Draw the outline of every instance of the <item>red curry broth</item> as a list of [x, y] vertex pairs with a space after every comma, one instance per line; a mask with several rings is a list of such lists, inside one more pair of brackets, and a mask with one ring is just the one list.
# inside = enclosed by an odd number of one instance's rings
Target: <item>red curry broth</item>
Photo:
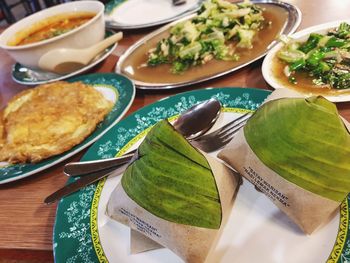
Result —
[[68, 13], [61, 14], [47, 18], [34, 24], [30, 27], [21, 31], [17, 32], [13, 39], [9, 41], [8, 45], [15, 46], [19, 46], [34, 43], [55, 37], [70, 31], [84, 24], [94, 17], [97, 13], [87, 12], [74, 12]]

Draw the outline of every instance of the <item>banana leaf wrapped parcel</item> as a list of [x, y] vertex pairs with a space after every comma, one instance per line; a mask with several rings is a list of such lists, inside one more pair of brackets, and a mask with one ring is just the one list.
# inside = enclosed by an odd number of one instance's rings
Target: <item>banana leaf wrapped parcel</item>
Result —
[[266, 195], [307, 234], [311, 234], [314, 230], [330, 218], [350, 191], [350, 135], [347, 127], [348, 123], [339, 116], [336, 106], [321, 96], [305, 98], [281, 98], [267, 102], [258, 109], [229, 144], [220, 152], [218, 156], [237, 171]]
[[107, 205], [107, 215], [114, 220], [126, 225], [144, 235], [146, 239], [138, 241], [134, 239], [139, 236], [132, 231], [132, 244], [139, 251], [153, 248], [154, 242], [147, 247], [147, 239], [151, 239], [160, 245], [168, 248], [187, 262], [203, 262], [218, 237], [227, 217], [231, 211], [235, 194], [238, 188], [240, 177], [220, 162], [196, 149], [165, 120], [154, 125], [138, 148], [138, 158], [127, 168], [119, 184], [113, 191]]

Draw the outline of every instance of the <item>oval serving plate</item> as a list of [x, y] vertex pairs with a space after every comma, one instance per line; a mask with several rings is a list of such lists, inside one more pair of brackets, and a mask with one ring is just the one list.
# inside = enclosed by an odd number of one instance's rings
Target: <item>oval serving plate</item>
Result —
[[[296, 91], [303, 92], [287, 81], [280, 80], [276, 75], [275, 68], [275, 59], [277, 59], [277, 52], [283, 47], [283, 43], [279, 43], [271, 49], [265, 58], [262, 65], [262, 73], [264, 78], [267, 83], [275, 89], [281, 88], [290, 89]], [[300, 31], [290, 36], [292, 38], [298, 41], [302, 42], [307, 40], [308, 36], [312, 33], [318, 33], [323, 34], [327, 33], [330, 29], [335, 28], [342, 22], [350, 23], [350, 19], [346, 20], [339, 20], [318, 25], [307, 28]], [[317, 92], [313, 93], [305, 93], [305, 96], [316, 95], [321, 95], [333, 102], [343, 102], [350, 101], [350, 88], [343, 91], [342, 89], [343, 93], [339, 92], [339, 94], [334, 95], [318, 94]]]
[[202, 0], [186, 0], [185, 4], [177, 6], [173, 5], [172, 0], [111, 0], [106, 5], [105, 19], [106, 21], [106, 27], [114, 29], [137, 29], [151, 27], [164, 24], [186, 16], [197, 11], [201, 5]]
[[81, 143], [75, 146], [71, 149], [59, 155], [51, 157], [40, 162], [31, 164], [32, 163], [9, 165], [4, 162], [0, 163], [0, 184], [11, 182], [31, 175], [41, 171], [50, 167], [72, 156], [90, 145], [98, 139], [118, 122], [125, 114], [130, 107], [135, 97], [135, 88], [132, 82], [127, 77], [112, 73], [108, 73], [104, 74], [96, 74], [84, 75], [68, 80], [70, 82], [79, 81], [91, 85], [103, 94], [108, 99], [114, 102], [114, 105], [111, 111], [102, 122], [98, 124], [95, 130]]
[[[349, 218], [348, 199], [344, 201], [337, 213], [328, 223], [309, 236], [304, 234], [264, 195], [256, 191], [250, 183], [245, 180], [238, 193], [233, 210], [216, 247], [209, 256], [206, 262], [232, 262], [232, 258], [236, 262], [284, 262], [288, 263], [301, 262], [337, 262], [341, 259], [345, 262], [348, 258], [349, 245], [348, 228]], [[168, 249], [159, 249], [136, 254], [130, 254], [130, 229], [125, 226], [106, 217], [105, 212], [107, 202], [114, 187], [119, 183], [121, 176], [114, 176], [91, 185], [63, 199], [59, 202], [55, 221], [53, 245], [55, 262], [140, 262], [144, 263], [167, 262], [182, 262], [182, 260]], [[213, 129], [217, 128], [244, 112], [255, 110], [271, 92], [258, 89], [228, 88], [217, 88], [192, 91], [178, 94], [149, 105], [128, 116], [109, 131], [89, 149], [82, 160], [92, 160], [108, 158], [122, 154], [138, 145], [150, 127], [160, 120], [166, 118], [171, 118], [195, 104], [210, 98], [218, 98], [223, 106], [223, 113]]]
[[277, 38], [281, 33], [287, 35], [295, 31], [300, 23], [301, 17], [300, 9], [288, 3], [267, 0], [263, 1], [251, 1], [257, 3], [266, 9], [264, 15], [268, 21], [272, 21], [272, 26], [260, 31], [256, 37], [256, 44], [254, 44], [254, 48], [241, 53], [241, 58], [238, 62], [221, 61], [213, 60], [204, 65], [192, 67], [182, 74], [171, 74], [167, 65], [162, 65], [155, 67], [139, 67], [147, 61], [147, 51], [155, 46], [158, 41], [167, 36], [170, 28], [179, 22], [193, 18], [195, 14], [186, 17], [165, 26], [144, 37], [132, 46], [120, 57], [115, 70], [118, 73], [124, 74], [133, 80], [137, 88], [142, 89], [170, 89], [198, 83], [224, 75], [235, 71], [259, 59], [265, 55], [267, 51], [273, 47], [277, 42]]

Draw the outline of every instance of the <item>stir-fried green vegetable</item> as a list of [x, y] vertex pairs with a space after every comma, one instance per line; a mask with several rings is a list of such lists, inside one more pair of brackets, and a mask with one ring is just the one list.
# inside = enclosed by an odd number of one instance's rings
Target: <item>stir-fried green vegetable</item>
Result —
[[233, 4], [224, 0], [206, 0], [195, 18], [177, 24], [170, 29], [170, 36], [162, 40], [158, 43], [157, 47], [149, 51], [148, 66], [155, 66], [161, 64], [172, 64], [172, 73], [181, 73], [193, 65], [197, 65], [204, 64], [214, 58], [221, 60], [231, 61], [235, 61], [239, 59], [239, 55], [235, 51], [236, 48], [252, 48], [253, 36], [262, 28], [264, 19], [262, 15], [262, 9], [258, 6], [252, 4], [248, 1], [237, 4]]
[[302, 43], [290, 40], [285, 41], [285, 45], [278, 53], [278, 57], [282, 60], [287, 63], [284, 72], [291, 82], [295, 83], [298, 81], [295, 76], [296, 72], [305, 72], [312, 78], [315, 85], [328, 85], [332, 88], [339, 89], [343, 89], [350, 88], [350, 25], [344, 22], [339, 25], [339, 27], [331, 30], [325, 35], [318, 34], [314, 33], [310, 34], [306, 42]]

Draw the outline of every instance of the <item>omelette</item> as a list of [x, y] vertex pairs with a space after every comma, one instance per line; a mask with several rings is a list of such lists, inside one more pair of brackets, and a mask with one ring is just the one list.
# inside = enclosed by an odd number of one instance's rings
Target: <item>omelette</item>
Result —
[[55, 155], [65, 152], [81, 142], [95, 130], [97, 124], [101, 122], [113, 107], [113, 103], [105, 98], [102, 94], [92, 87], [81, 82], [70, 83], [62, 81], [41, 85], [33, 89], [26, 90], [18, 94], [11, 99], [6, 107], [0, 114], [0, 161], [5, 161], [11, 163], [24, 163], [29, 162], [34, 163]]

